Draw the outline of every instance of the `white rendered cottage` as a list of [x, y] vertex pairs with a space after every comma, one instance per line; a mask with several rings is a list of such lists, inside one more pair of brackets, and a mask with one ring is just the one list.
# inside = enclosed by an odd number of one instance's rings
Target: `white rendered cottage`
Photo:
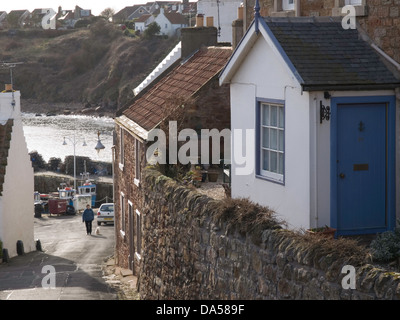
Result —
[[7, 249], [10, 258], [17, 255], [17, 243], [22, 244], [23, 251], [25, 253], [36, 250], [34, 239], [34, 202], [33, 198], [34, 190], [34, 175], [24, 135], [20, 109], [20, 91], [6, 90], [0, 93], [0, 239], [3, 244], [3, 248]]
[[[380, 55], [367, 42], [362, 40], [357, 29], [342, 29], [341, 22], [330, 19], [302, 18], [262, 18], [256, 17], [220, 76], [220, 84], [229, 83], [231, 88], [231, 126], [233, 134], [232, 157], [232, 197], [247, 197], [256, 202], [274, 209], [279, 216], [287, 221], [290, 228], [306, 228], [329, 226], [336, 228], [338, 235], [361, 234], [380, 232], [394, 228], [399, 211], [399, 192], [394, 192], [399, 185], [399, 161], [395, 156], [399, 151], [399, 124], [395, 120], [399, 110], [399, 102], [396, 98], [396, 89], [400, 84], [398, 78], [390, 71]], [[241, 143], [238, 132], [247, 137], [246, 143]], [[245, 155], [246, 162], [240, 158]]]
[[175, 36], [179, 31], [179, 30], [188, 26], [185, 17], [181, 14], [177, 12], [165, 12], [164, 8], [160, 8], [160, 12], [156, 17], [154, 20], [160, 27], [160, 34], [170, 36], [168, 37]]

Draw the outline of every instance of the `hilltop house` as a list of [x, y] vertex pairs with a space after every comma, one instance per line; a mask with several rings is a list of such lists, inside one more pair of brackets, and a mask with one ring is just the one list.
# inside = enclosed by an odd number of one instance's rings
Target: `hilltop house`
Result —
[[175, 12], [165, 12], [164, 8], [160, 8], [160, 12], [156, 17], [154, 20], [160, 27], [160, 34], [169, 36], [173, 36], [177, 34], [178, 30], [179, 30], [188, 26], [187, 22], [185, 18], [182, 14]]
[[17, 256], [17, 243], [22, 244], [23, 248], [23, 252], [29, 252], [35, 250], [33, 221], [34, 215], [33, 195], [34, 193], [34, 179], [33, 170], [24, 136], [21, 117], [20, 106], [20, 91], [11, 91], [11, 86], [6, 86], [6, 90], [0, 93], [0, 205], [0, 238], [4, 248], [8, 250], [9, 257]]
[[[30, 17], [29, 21], [30, 27], [33, 27], [47, 29], [56, 29], [56, 17], [57, 13], [51, 8], [39, 8], [32, 11]], [[44, 20], [43, 22], [44, 18], [46, 18], [45, 21]]]
[[76, 5], [75, 10], [63, 10], [61, 6], [58, 9], [57, 17], [57, 21], [65, 28], [74, 28], [75, 24], [80, 20], [88, 20], [92, 17], [91, 10], [87, 9], [82, 9], [81, 7], [77, 6]]
[[256, 11], [256, 17], [221, 74], [220, 85], [231, 84], [231, 130], [239, 129], [254, 142], [243, 145], [234, 140], [232, 154], [245, 151], [247, 160], [244, 166], [232, 159], [232, 197], [247, 197], [256, 202], [270, 207], [293, 228], [321, 227], [326, 225], [336, 228], [338, 235], [373, 233], [394, 229], [399, 210], [399, 194], [394, 191], [399, 184], [398, 160], [395, 156], [399, 152], [398, 123], [396, 116], [400, 105], [395, 93], [400, 84], [392, 62], [381, 55], [367, 42], [359, 30], [342, 28], [341, 19], [304, 17], [281, 18], [259, 17]]
[[230, 47], [217, 47], [217, 28], [210, 28], [182, 28], [181, 58], [166, 68], [135, 96], [133, 103], [129, 106], [118, 111], [115, 118], [116, 128], [114, 164], [115, 208], [116, 252], [115, 256], [118, 264], [126, 268], [128, 267], [136, 273], [143, 254], [141, 250], [141, 232], [146, 213], [142, 207], [144, 196], [141, 192], [141, 171], [147, 164], [146, 153], [154, 140], [149, 138], [156, 128], [166, 129], [166, 119], [177, 120], [177, 128], [190, 128], [198, 132], [202, 129], [214, 129], [222, 130], [229, 127], [230, 122], [229, 111], [229, 86], [218, 86], [218, 75], [228, 60], [232, 52]]
[[142, 32], [146, 29], [149, 24], [153, 22], [155, 18], [153, 15], [149, 14], [143, 14], [142, 16], [138, 18], [135, 22], [135, 30], [138, 31]]
[[27, 10], [13, 10], [8, 13], [7, 18], [8, 27], [13, 28], [21, 28], [25, 26], [26, 22], [26, 20], [30, 18], [30, 12]]

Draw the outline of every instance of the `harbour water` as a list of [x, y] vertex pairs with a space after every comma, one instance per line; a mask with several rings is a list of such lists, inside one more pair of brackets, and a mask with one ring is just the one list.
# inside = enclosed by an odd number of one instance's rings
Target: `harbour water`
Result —
[[[76, 115], [39, 116], [29, 113], [22, 113], [23, 128], [29, 152], [36, 151], [41, 155], [46, 162], [52, 157], [60, 158], [63, 162], [65, 157], [74, 154], [74, 144], [76, 156], [85, 156], [95, 161], [99, 161], [112, 162], [112, 150], [114, 123], [113, 118]], [[100, 131], [100, 140], [106, 148], [98, 153], [95, 149], [98, 138], [98, 131]], [[67, 145], [63, 145], [64, 137]], [[88, 146], [83, 146], [85, 141]]]

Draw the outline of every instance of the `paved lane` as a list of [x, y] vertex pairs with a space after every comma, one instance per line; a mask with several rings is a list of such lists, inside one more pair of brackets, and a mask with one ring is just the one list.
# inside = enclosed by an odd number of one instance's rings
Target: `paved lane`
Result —
[[[69, 216], [50, 217], [43, 215], [41, 219], [35, 218], [35, 239], [40, 239], [42, 246], [43, 252], [33, 252], [10, 259], [9, 263], [0, 264], [0, 299], [18, 300], [117, 300], [116, 292], [108, 286], [102, 277], [102, 269], [101, 265], [105, 259], [113, 254], [114, 246], [114, 225], [100, 226], [100, 234], [86, 235], [85, 226], [81, 219], [81, 215]], [[96, 219], [93, 224], [93, 232], [97, 226]]]

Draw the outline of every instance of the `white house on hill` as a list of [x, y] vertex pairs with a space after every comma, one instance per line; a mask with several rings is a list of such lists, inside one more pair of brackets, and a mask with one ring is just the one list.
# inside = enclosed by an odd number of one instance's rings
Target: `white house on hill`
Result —
[[4, 248], [8, 250], [9, 257], [17, 256], [17, 244], [22, 242], [24, 252], [35, 251], [34, 230], [33, 220], [34, 218], [34, 202], [33, 198], [34, 190], [34, 175], [24, 135], [20, 109], [20, 91], [6, 90], [0, 93], [0, 238]]
[[160, 34], [169, 36], [173, 36], [177, 34], [178, 30], [179, 30], [188, 26], [187, 22], [185, 18], [182, 14], [176, 12], [172, 12], [166, 13], [164, 9], [160, 7], [160, 12], [157, 16], [154, 21], [155, 22], [160, 26]]

